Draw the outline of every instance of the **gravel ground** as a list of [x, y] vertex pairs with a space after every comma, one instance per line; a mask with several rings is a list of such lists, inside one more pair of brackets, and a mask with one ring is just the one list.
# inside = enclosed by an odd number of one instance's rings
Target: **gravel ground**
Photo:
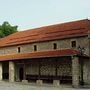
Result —
[[42, 86], [34, 84], [30, 84], [18, 83], [2, 82], [0, 82], [0, 90], [90, 90], [89, 88], [85, 89], [87, 88], [76, 88], [78, 89], [73, 88], [70, 86], [58, 86], [58, 87], [51, 85], [42, 85]]

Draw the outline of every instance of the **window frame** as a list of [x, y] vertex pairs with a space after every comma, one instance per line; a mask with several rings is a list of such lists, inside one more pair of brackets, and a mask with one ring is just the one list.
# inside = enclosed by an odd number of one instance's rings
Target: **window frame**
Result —
[[57, 48], [57, 43], [53, 43], [53, 49], [56, 50]]
[[71, 46], [72, 48], [76, 48], [77, 47], [77, 43], [76, 40], [72, 40], [71, 42]]
[[34, 45], [33, 48], [34, 51], [37, 51], [37, 45]]
[[18, 53], [22, 52], [21, 51], [21, 47], [18, 47]]

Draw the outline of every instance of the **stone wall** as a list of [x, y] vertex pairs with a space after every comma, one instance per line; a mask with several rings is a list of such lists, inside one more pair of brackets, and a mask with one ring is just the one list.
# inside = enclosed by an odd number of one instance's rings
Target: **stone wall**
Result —
[[9, 47], [6, 47], [0, 48], [0, 55], [7, 54], [13, 54], [17, 53], [17, 46], [13, 46]]
[[0, 48], [0, 55], [5, 54], [13, 54], [18, 53], [18, 47], [20, 47], [20, 53], [31, 52], [35, 51], [34, 50], [34, 45], [37, 45], [37, 51], [47, 51], [50, 50], [48, 51], [53, 50], [53, 43], [57, 43], [57, 50], [65, 49], [69, 48], [73, 48], [71, 46], [71, 41], [75, 40], [77, 44], [76, 47], [77, 48], [80, 44], [81, 47], [85, 47], [85, 53], [88, 54], [89, 54], [89, 47], [90, 49], [88, 37], [81, 37], [79, 38], [73, 38], [69, 39], [57, 40], [44, 42], [38, 43], [27, 44], [23, 45], [15, 46], [8, 47]]
[[84, 60], [83, 71], [83, 76], [85, 84], [89, 84], [90, 86], [90, 60], [86, 60], [88, 59]]

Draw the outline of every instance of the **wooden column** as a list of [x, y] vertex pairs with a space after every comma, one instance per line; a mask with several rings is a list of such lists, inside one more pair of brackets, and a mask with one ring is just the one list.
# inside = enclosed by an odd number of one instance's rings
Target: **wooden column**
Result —
[[55, 60], [55, 76], [57, 80], [57, 60]]
[[23, 80], [26, 80], [26, 66], [24, 62], [23, 67]]
[[55, 63], [55, 79], [53, 81], [53, 85], [55, 86], [59, 86], [60, 84], [60, 80], [58, 80], [57, 73], [58, 64], [57, 66], [58, 63], [56, 58]]
[[28, 83], [28, 80], [26, 80], [26, 65], [24, 61], [23, 68], [23, 78], [22, 82], [24, 83]]
[[40, 67], [41, 69], [41, 65], [40, 61], [38, 62], [39, 68], [38, 72], [39, 76], [38, 74], [38, 79], [40, 79], [41, 72]]

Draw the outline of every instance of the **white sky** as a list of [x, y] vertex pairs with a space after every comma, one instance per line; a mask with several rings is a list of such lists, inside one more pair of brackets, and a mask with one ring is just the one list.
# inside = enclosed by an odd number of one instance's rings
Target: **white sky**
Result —
[[71, 21], [90, 18], [90, 0], [0, 0], [0, 23], [1, 25], [4, 21], [8, 21], [8, 22], [13, 25], [17, 25], [20, 27], [17, 29], [22, 30], [28, 29], [44, 26], [54, 24], [70, 21]]

